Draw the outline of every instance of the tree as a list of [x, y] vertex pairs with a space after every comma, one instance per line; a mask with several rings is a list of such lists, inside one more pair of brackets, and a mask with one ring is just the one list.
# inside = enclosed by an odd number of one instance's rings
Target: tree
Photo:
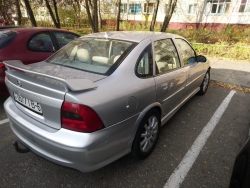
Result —
[[48, 10], [50, 14], [52, 20], [56, 28], [60, 28], [61, 27], [60, 22], [60, 20], [58, 12], [57, 4], [56, 0], [52, 0], [53, 5], [55, 14], [55, 16], [50, 5], [49, 0], [45, 0], [45, 3]]
[[119, 31], [120, 21], [120, 14], [121, 4], [121, 0], [118, 0], [117, 4], [118, 8], [117, 19], [116, 27], [116, 31]]
[[17, 17], [18, 25], [21, 25], [22, 23], [22, 15], [20, 7], [20, 0], [15, 0], [15, 5], [17, 13]]
[[163, 25], [161, 29], [161, 32], [166, 32], [166, 29], [169, 23], [175, 8], [177, 3], [177, 0], [169, 0], [168, 3], [166, 13], [164, 20]]
[[97, 1], [99, 0], [85, 0], [85, 6], [88, 17], [92, 30], [93, 34], [94, 33], [98, 32], [98, 8], [97, 3], [98, 5]]
[[156, 20], [158, 10], [159, 4], [159, 0], [156, 0], [156, 4], [154, 12], [150, 26], [150, 31], [154, 31], [154, 28]]
[[0, 0], [0, 14], [3, 18], [4, 20], [9, 21], [11, 20], [11, 13], [10, 15], [9, 10], [11, 10], [11, 7], [15, 4], [14, 0], [7, 0], [9, 1], [4, 0]]
[[31, 21], [31, 23], [33, 27], [37, 27], [37, 24], [32, 10], [30, 4], [29, 0], [24, 0], [25, 5], [26, 9]]

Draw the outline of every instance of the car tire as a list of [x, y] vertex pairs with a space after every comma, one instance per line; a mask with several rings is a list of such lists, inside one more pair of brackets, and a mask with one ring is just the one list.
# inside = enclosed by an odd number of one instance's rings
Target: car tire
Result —
[[153, 109], [147, 113], [141, 121], [137, 131], [133, 142], [131, 154], [136, 158], [139, 159], [144, 159], [148, 157], [150, 155], [154, 148], [157, 142], [159, 135], [161, 126], [161, 122], [159, 110]]
[[205, 75], [203, 80], [200, 86], [200, 89], [198, 93], [200, 95], [204, 95], [206, 92], [208, 88], [210, 79], [210, 71], [208, 70]]

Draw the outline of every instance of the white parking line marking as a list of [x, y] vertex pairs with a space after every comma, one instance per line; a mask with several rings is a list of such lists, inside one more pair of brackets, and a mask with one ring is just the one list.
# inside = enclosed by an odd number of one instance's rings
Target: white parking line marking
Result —
[[0, 125], [5, 123], [9, 122], [9, 119], [3, 119], [5, 120], [0, 120]]
[[172, 174], [164, 186], [164, 188], [179, 188], [181, 184], [184, 180], [189, 171], [194, 163], [204, 145], [222, 116], [229, 104], [236, 91], [231, 91], [228, 95], [223, 101], [219, 107], [215, 112], [210, 120], [207, 124], [203, 129], [199, 136], [196, 139], [193, 144], [188, 151], [181, 162]]

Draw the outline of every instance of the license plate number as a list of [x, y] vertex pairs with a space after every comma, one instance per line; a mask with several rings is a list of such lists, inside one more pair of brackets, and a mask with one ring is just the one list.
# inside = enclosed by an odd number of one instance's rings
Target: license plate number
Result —
[[14, 97], [17, 102], [30, 109], [40, 114], [42, 114], [42, 109], [40, 103], [36, 101], [32, 100], [26, 98], [21, 96], [20, 94], [14, 93]]

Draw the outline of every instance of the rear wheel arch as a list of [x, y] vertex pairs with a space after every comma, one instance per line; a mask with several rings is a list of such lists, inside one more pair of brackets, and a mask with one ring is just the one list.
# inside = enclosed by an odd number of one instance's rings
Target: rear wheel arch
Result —
[[162, 115], [162, 105], [158, 102], [154, 102], [156, 103], [153, 103], [149, 105], [145, 108], [144, 109], [139, 115], [134, 125], [133, 132], [130, 140], [130, 144], [132, 148], [132, 144], [134, 140], [136, 133], [141, 122], [147, 113], [152, 110], [155, 109], [159, 112], [160, 116], [161, 119]]

